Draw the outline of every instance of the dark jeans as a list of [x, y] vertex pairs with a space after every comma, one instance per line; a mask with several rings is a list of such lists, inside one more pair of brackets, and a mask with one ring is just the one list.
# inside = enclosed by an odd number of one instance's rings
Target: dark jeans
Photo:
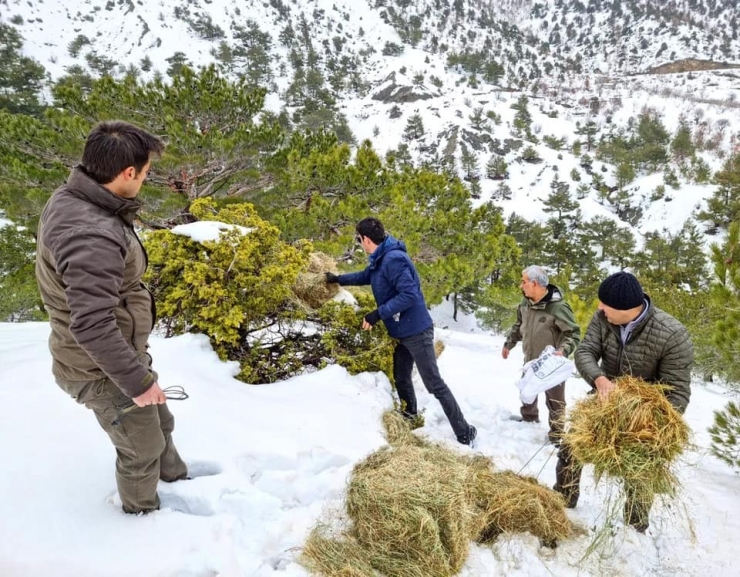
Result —
[[404, 411], [413, 415], [417, 413], [417, 402], [412, 380], [413, 367], [415, 363], [426, 388], [440, 403], [458, 439], [465, 437], [469, 431], [469, 426], [451, 391], [440, 375], [434, 349], [434, 329], [430, 328], [416, 335], [401, 339], [394, 351], [394, 376], [396, 388], [400, 399], [405, 404]]

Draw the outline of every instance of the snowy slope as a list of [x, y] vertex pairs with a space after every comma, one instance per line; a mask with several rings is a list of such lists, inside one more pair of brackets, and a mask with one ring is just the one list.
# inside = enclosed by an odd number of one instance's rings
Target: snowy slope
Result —
[[[341, 507], [346, 478], [353, 464], [383, 444], [379, 415], [391, 405], [389, 383], [381, 373], [350, 376], [338, 366], [269, 386], [247, 386], [232, 379], [236, 366], [219, 362], [204, 337], [187, 335], [166, 340], [154, 337], [152, 351], [163, 384], [180, 384], [191, 394], [190, 400], [171, 404], [177, 420], [174, 438], [182, 454], [201, 475], [190, 481], [159, 485], [165, 508], [144, 518], [125, 516], [115, 498], [114, 451], [90, 413], [65, 396], [52, 380], [46, 342], [48, 324], [0, 325], [0, 401], [7, 411], [0, 421], [3, 469], [0, 486], [0, 574], [5, 577], [170, 576], [306, 576], [295, 557], [313, 523]], [[541, 548], [531, 535], [506, 535], [491, 548], [473, 546], [463, 577], [506, 575], [641, 575], [729, 576], [738, 574], [733, 542], [740, 529], [740, 482], [736, 474], [707, 453], [709, 425], [713, 412], [733, 397], [720, 388], [696, 382], [686, 417], [695, 434], [696, 450], [685, 456], [679, 474], [684, 487], [678, 508], [655, 505], [647, 535], [640, 535], [618, 522], [613, 529], [613, 544], [604, 557], [593, 556], [580, 561], [591, 539], [588, 534], [562, 544], [555, 552]], [[503, 339], [480, 331], [469, 317], [455, 324], [444, 307], [434, 311], [439, 335], [446, 344], [439, 366], [469, 420], [480, 429], [478, 451], [492, 458], [497, 467], [537, 475], [546, 486], [554, 482], [554, 449], [544, 445], [547, 425], [522, 425], [507, 420], [519, 405], [514, 385], [522, 359], [519, 347], [506, 362], [500, 356]], [[600, 515], [610, 484], [594, 487], [591, 471], [586, 469], [580, 505], [568, 515], [587, 530], [601, 525]], [[421, 433], [461, 451], [438, 404], [417, 385], [421, 407], [426, 409], [427, 424]], [[581, 380], [571, 379], [567, 386], [569, 400], [584, 396], [587, 387]]]

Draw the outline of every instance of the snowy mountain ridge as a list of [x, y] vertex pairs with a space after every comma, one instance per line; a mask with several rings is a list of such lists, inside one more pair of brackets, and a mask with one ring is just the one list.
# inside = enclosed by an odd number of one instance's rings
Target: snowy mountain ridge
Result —
[[[143, 75], [164, 74], [184, 64], [218, 64], [226, 72], [268, 87], [267, 109], [284, 111], [305, 124], [309, 121], [300, 112], [309, 99], [345, 116], [357, 142], [370, 138], [381, 153], [400, 150], [418, 162], [449, 162], [461, 176], [476, 182], [478, 203], [491, 199], [511, 213], [510, 199], [544, 200], [553, 176], [583, 173], [580, 157], [572, 151], [578, 129], [591, 120], [597, 127], [595, 139], [625, 128], [646, 110], [658, 116], [672, 135], [686, 121], [714, 147], [698, 153], [713, 171], [721, 167], [725, 155], [738, 147], [738, 129], [734, 122], [740, 75], [729, 69], [634, 75], [682, 59], [740, 62], [737, 28], [738, 7], [730, 0], [676, 2], [597, 0], [562, 1], [402, 0], [274, 0], [236, 4], [222, 0], [159, 0], [152, 4], [131, 0], [37, 0], [0, 0], [0, 19], [14, 24], [25, 38], [24, 50], [41, 62], [55, 78], [71, 71]], [[681, 179], [679, 192], [656, 200], [654, 192], [664, 179], [662, 170], [639, 174], [628, 189], [645, 215], [635, 230], [678, 230], [712, 192], [713, 186]], [[520, 157], [529, 144], [515, 127], [515, 106], [521, 94], [529, 97], [533, 147], [542, 161], [531, 165]], [[594, 190], [581, 199], [585, 217], [600, 215], [626, 225]], [[510, 165], [506, 187], [485, 176], [487, 164], [498, 155]], [[616, 166], [598, 161], [594, 167], [611, 188], [616, 184]], [[539, 203], [534, 203], [527, 218], [545, 220]], [[403, 134], [411, 119], [418, 124], [412, 134]], [[563, 143], [553, 149], [544, 138]]]

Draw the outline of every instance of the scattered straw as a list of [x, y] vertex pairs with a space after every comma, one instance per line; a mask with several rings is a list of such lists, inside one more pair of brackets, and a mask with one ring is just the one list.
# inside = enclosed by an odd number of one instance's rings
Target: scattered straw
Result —
[[576, 404], [569, 416], [570, 427], [564, 435], [563, 441], [571, 447], [574, 458], [580, 462], [593, 464], [597, 480], [604, 474], [622, 478], [630, 484], [653, 494], [675, 494], [677, 480], [670, 470], [670, 464], [688, 447], [689, 429], [682, 417], [670, 404], [664, 394], [665, 386], [647, 383], [637, 378], [623, 377], [616, 380], [616, 387], [605, 401], [593, 396]]
[[438, 340], [434, 342], [434, 346], [435, 358], [439, 358], [442, 353], [445, 349], [445, 345], [443, 341]]
[[311, 308], [318, 308], [331, 299], [339, 292], [339, 284], [327, 284], [325, 281], [325, 273], [330, 272], [337, 273], [336, 261], [331, 257], [323, 253], [316, 252], [309, 255], [309, 262], [306, 271], [299, 274], [293, 287], [293, 292], [300, 301]]
[[312, 531], [301, 555], [301, 561], [309, 570], [328, 577], [382, 576], [387, 577], [451, 577], [459, 572], [466, 560], [471, 542], [490, 543], [501, 533], [528, 531], [549, 542], [571, 536], [572, 526], [565, 513], [562, 497], [534, 480], [508, 472], [494, 472], [491, 460], [482, 456], [467, 456], [424, 440], [411, 433], [411, 426], [398, 412], [390, 411], [382, 415], [387, 437], [391, 445], [372, 454], [353, 468], [347, 491], [346, 504], [349, 526], [341, 535], [329, 537], [323, 524]]

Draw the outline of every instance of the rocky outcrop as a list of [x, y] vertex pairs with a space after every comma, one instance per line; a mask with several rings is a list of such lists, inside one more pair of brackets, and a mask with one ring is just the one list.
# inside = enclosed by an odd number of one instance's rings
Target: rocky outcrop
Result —
[[392, 72], [371, 99], [387, 103], [407, 103], [434, 98], [439, 95], [432, 92], [424, 86], [400, 85], [396, 83], [396, 73]]
[[652, 68], [642, 74], [667, 74], [709, 70], [732, 69], [740, 68], [740, 64], [736, 64], [724, 62], [717, 62], [709, 60], [689, 59], [684, 59], [660, 65]]

